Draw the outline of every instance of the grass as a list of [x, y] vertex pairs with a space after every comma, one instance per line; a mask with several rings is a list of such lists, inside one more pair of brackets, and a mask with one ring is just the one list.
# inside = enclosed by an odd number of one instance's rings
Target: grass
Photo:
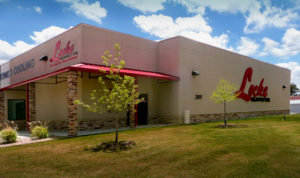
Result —
[[286, 121], [282, 121], [282, 116], [253, 118], [251, 119], [230, 121], [229, 124], [237, 124], [241, 126], [237, 128], [216, 128], [222, 122], [191, 125], [184, 125], [154, 128], [148, 128], [125, 131], [120, 133], [120, 140], [131, 140], [136, 142], [137, 146], [133, 149], [117, 153], [90, 152], [84, 149], [114, 138], [114, 133], [103, 134], [72, 138], [60, 139], [46, 142], [0, 149], [0, 177], [300, 177], [300, 115], [288, 116]]

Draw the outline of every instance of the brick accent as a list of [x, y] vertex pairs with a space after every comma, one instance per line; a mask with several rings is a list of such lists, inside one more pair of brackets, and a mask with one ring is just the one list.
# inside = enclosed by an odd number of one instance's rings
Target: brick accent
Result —
[[[97, 129], [104, 129], [115, 128], [115, 121], [113, 117], [109, 117], [111, 118], [102, 118], [91, 120], [81, 120], [77, 121], [78, 127], [76, 127], [76, 132], [79, 131], [83, 131]], [[275, 110], [273, 111], [266, 111], [248, 112], [228, 113], [227, 115], [229, 120], [232, 119], [239, 119], [259, 116], [282, 115], [287, 115], [289, 114], [289, 110]], [[192, 124], [199, 123], [217, 121], [223, 121], [223, 115], [224, 114], [221, 113], [217, 114], [192, 114], [191, 117], [191, 122]], [[167, 117], [154, 117], [148, 118], [148, 124], [182, 124], [182, 122], [179, 122], [183, 119], [181, 117], [171, 116]], [[70, 127], [69, 126], [67, 121], [50, 121], [48, 124], [49, 129], [52, 130], [66, 130]], [[125, 118], [120, 118], [119, 123], [120, 121], [120, 127], [127, 127], [126, 120], [128, 120], [124, 117]], [[134, 124], [134, 116], [133, 114], [132, 120], [131, 124]]]
[[68, 117], [68, 136], [77, 136], [77, 129], [78, 125], [77, 116], [77, 105], [73, 102], [77, 99], [78, 91], [77, 84], [78, 76], [76, 71], [70, 71], [69, 70], [67, 79], [68, 85], [67, 97]]
[[[242, 112], [228, 113], [226, 114], [228, 119], [228, 120], [233, 119], [240, 119], [252, 117], [262, 116], [281, 115], [287, 115], [289, 114], [289, 110], [275, 110], [271, 111], [260, 111], [246, 112]], [[190, 118], [190, 122], [191, 124], [195, 123], [199, 123], [217, 121], [222, 121], [223, 119], [223, 113], [218, 113], [216, 114], [191, 114]]]
[[[78, 120], [78, 124], [77, 129], [78, 131], [82, 131], [98, 129], [106, 129], [115, 128], [115, 120], [112, 116], [111, 118], [104, 118], [106, 119], [101, 118], [93, 120]], [[50, 121], [48, 124], [49, 131], [50, 130], [67, 130], [68, 128], [68, 122], [64, 121]], [[122, 127], [127, 127], [127, 119], [125, 118], [123, 118], [119, 120], [119, 126]]]
[[3, 124], [5, 119], [4, 114], [4, 91], [0, 91], [0, 130], [3, 126], [2, 127]]
[[35, 84], [33, 81], [33, 83], [29, 83], [28, 86], [28, 88], [29, 92], [28, 90], [29, 97], [28, 95], [29, 99], [28, 97], [29, 101], [29, 122], [37, 120], [36, 119], [36, 96], [35, 92], [36, 94], [35, 87], [36, 89]]

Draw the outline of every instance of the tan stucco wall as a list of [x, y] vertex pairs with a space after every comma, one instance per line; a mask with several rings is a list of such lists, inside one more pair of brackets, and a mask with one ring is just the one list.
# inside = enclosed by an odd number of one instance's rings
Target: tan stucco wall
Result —
[[121, 53], [122, 59], [126, 60], [126, 68], [143, 70], [148, 71], [157, 71], [157, 42], [149, 40], [130, 35], [117, 32], [92, 26], [86, 25], [82, 25], [82, 57], [81, 62], [84, 63], [96, 64], [97, 65], [102, 64], [102, 60], [101, 57], [106, 50], [109, 50], [113, 55], [114, 53], [113, 45], [118, 42], [121, 46]]
[[[179, 113], [183, 115], [184, 109], [189, 109], [192, 114], [223, 113], [223, 105], [214, 103], [210, 98], [212, 91], [215, 90], [218, 81], [223, 78], [236, 85], [239, 90], [245, 71], [248, 67], [253, 67], [253, 72], [251, 84], [259, 85], [262, 78], [264, 78], [264, 86], [268, 86], [268, 96], [271, 100], [271, 102], [247, 102], [239, 98], [228, 105], [228, 112], [268, 111], [269, 110], [289, 110], [289, 95], [290, 71], [276, 66], [252, 59], [248, 57], [210, 46], [182, 37], [178, 37], [180, 46], [179, 51], [179, 61], [180, 65], [179, 70], [180, 75], [179, 88]], [[191, 76], [192, 69], [200, 72], [200, 76]], [[200, 100], [195, 100], [195, 94], [201, 94], [204, 98]], [[247, 93], [250, 84], [248, 83], [245, 90]], [[284, 84], [288, 87], [285, 89], [281, 88]]]
[[[66, 81], [61, 83], [55, 84], [45, 84], [48, 83], [54, 83], [56, 79], [52, 78], [48, 78], [46, 79], [40, 80], [36, 82], [36, 120], [47, 121], [54, 121], [61, 120], [66, 121], [68, 120], [67, 113], [67, 83]], [[59, 77], [63, 77], [65, 78], [60, 78], [57, 80], [61, 81], [66, 80], [67, 74], [68, 73], [63, 73], [57, 76]]]
[[158, 96], [158, 84], [159, 86], [157, 79], [149, 78], [143, 78], [139, 77], [138, 80], [138, 86], [139, 84], [138, 92], [141, 94], [147, 94], [148, 96], [148, 119], [159, 116], [158, 115], [158, 102], [157, 104]]
[[[138, 81], [139, 87], [138, 89], [139, 93], [144, 93], [148, 94], [148, 117], [157, 117], [158, 113], [157, 98], [157, 80], [152, 78], [140, 78], [139, 76]], [[84, 102], [89, 103], [90, 99], [90, 94], [92, 90], [99, 88], [97, 78], [89, 78], [89, 74], [87, 72], [83, 72], [81, 77], [79, 77], [78, 84], [78, 93], [79, 99], [83, 101]], [[113, 116], [110, 114], [101, 114], [97, 113], [89, 112], [84, 108], [82, 106], [78, 106], [78, 119], [81, 120], [88, 120], [103, 119], [108, 118]], [[125, 117], [126, 117], [126, 113], [125, 113], [120, 116]], [[91, 74], [91, 76], [96, 76], [99, 74]]]

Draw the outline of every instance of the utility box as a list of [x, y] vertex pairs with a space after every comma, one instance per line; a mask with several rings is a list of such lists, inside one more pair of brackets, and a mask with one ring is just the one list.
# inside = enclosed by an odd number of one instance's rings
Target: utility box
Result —
[[186, 109], [185, 111], [184, 109], [184, 124], [190, 124], [190, 110]]

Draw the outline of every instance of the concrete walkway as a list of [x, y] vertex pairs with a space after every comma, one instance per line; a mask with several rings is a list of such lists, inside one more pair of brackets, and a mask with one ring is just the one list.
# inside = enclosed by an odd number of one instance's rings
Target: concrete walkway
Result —
[[[80, 131], [78, 132], [78, 136], [94, 135], [95, 134], [106, 133], [115, 132], [115, 129], [113, 128], [109, 129], [101, 129], [85, 131]], [[127, 127], [119, 128], [119, 131], [129, 130], [134, 129], [143, 128], [160, 127], [174, 125], [172, 124], [162, 124], [158, 125], [146, 125], [138, 126], [135, 128], [131, 128]], [[50, 131], [49, 133], [50, 137], [66, 137], [68, 136], [68, 132], [66, 131]], [[30, 138], [30, 133], [27, 131], [19, 131], [18, 133], [20, 138]]]
[[[110, 128], [112, 129], [101, 129], [85, 131], [79, 131], [77, 136], [96, 135], [94, 134], [106, 133], [115, 132], [115, 128]], [[162, 124], [158, 125], [147, 125], [137, 126], [136, 128], [132, 128], [128, 127], [119, 128], [119, 131], [129, 130], [134, 129], [143, 128], [160, 127], [173, 125], [175, 124]], [[66, 137], [68, 136], [68, 132], [66, 131], [50, 131], [50, 136], [55, 137]]]

